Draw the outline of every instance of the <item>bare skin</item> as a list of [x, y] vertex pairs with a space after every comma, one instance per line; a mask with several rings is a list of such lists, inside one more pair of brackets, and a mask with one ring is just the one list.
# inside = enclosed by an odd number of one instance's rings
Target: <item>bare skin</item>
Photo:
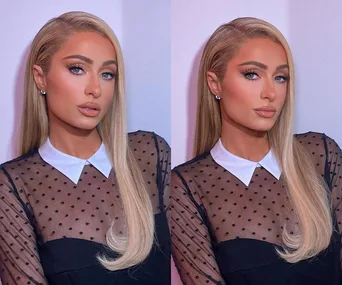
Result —
[[286, 53], [282, 46], [268, 39], [262, 38], [248, 39], [241, 47], [238, 53], [228, 62], [226, 72], [224, 76], [221, 80], [212, 72], [208, 72], [207, 77], [207, 82], [212, 93], [221, 97], [220, 102], [220, 106], [222, 117], [222, 133], [221, 138], [223, 146], [232, 153], [240, 157], [253, 161], [259, 161], [267, 154], [270, 149], [267, 132], [274, 126], [282, 110], [286, 97], [289, 72], [287, 64], [287, 58]]
[[50, 68], [47, 73], [44, 73], [41, 67], [37, 65], [33, 66], [36, 85], [41, 90], [46, 91], [46, 100], [48, 108], [49, 126], [49, 138], [54, 147], [67, 154], [84, 159], [91, 157], [101, 145], [101, 139], [96, 127], [100, 123], [113, 101], [115, 85], [115, 76], [117, 72], [116, 55], [115, 49], [111, 42], [98, 33], [92, 32], [80, 32], [72, 35], [56, 53], [52, 56]]

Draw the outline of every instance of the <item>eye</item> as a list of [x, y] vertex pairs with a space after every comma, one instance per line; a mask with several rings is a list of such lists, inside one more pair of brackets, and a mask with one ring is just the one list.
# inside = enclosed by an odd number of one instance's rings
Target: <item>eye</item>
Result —
[[115, 74], [114, 73], [106, 72], [104, 73], [103, 74], [102, 72], [101, 77], [106, 80], [111, 80], [115, 78]]
[[275, 80], [280, 83], [284, 83], [288, 81], [288, 77], [286, 76], [277, 76], [276, 75]]
[[78, 66], [69, 66], [68, 68], [70, 72], [76, 75], [80, 75], [84, 73], [84, 69], [83, 71], [82, 67]]
[[253, 71], [246, 71], [248, 72], [244, 72], [243, 75], [244, 75], [246, 79], [251, 80], [255, 80], [259, 77], [257, 73]]

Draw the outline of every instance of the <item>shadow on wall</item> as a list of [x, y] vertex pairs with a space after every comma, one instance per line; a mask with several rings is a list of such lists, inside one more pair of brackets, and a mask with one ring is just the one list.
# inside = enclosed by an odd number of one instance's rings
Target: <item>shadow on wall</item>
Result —
[[[171, 88], [170, 84], [171, 76], [170, 42], [171, 38], [170, 33], [170, 0], [165, 1], [151, 0], [149, 1], [123, 1], [122, 7], [123, 21], [123, 38], [122, 45], [126, 66], [126, 84], [128, 127], [130, 131], [134, 131], [138, 129], [142, 129], [155, 132], [162, 136], [170, 143], [171, 141], [171, 112], [170, 108]], [[154, 9], [146, 9], [146, 3], [152, 7]]]
[[186, 160], [189, 160], [193, 158], [193, 148], [195, 136], [196, 121], [197, 103], [197, 88], [198, 74], [201, 58], [203, 51], [204, 47], [206, 43], [203, 44], [198, 51], [193, 59], [191, 71], [189, 76], [188, 85], [187, 90], [188, 88], [188, 108], [187, 115], [188, 113], [187, 124], [187, 143]]
[[329, 1], [329, 6], [323, 1], [305, 1], [289, 0], [288, 5], [288, 13], [289, 33], [288, 38], [294, 57], [296, 72], [296, 121], [295, 128], [296, 132], [305, 132], [311, 130], [330, 134], [342, 144], [342, 132], [335, 127], [336, 120], [340, 114], [342, 106], [342, 101], [341, 97], [342, 89], [340, 79], [342, 75], [342, 71], [340, 66], [342, 63], [342, 27], [340, 20], [342, 17], [342, 1], [338, 0]]
[[13, 110], [14, 118], [14, 123], [12, 132], [11, 145], [11, 157], [14, 158], [18, 156], [19, 152], [20, 127], [23, 108], [24, 96], [24, 80], [26, 64], [29, 55], [30, 49], [30, 44], [24, 51], [21, 57], [20, 63], [17, 71], [14, 90], [14, 112]]

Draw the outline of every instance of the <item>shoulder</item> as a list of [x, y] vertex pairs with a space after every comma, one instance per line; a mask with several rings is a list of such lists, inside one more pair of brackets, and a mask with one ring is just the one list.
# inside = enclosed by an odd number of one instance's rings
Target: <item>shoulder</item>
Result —
[[41, 159], [39, 155], [38, 150], [34, 150], [30, 152], [13, 159], [0, 164], [0, 185], [8, 188], [15, 189], [17, 185], [23, 184], [29, 183], [28, 177], [33, 177], [39, 167], [45, 166], [45, 162]]
[[30, 152], [29, 152], [11, 160], [9, 160], [1, 164], [0, 163], [0, 168], [1, 172], [19, 169], [23, 167], [27, 167], [32, 164], [37, 164], [38, 160], [37, 159], [39, 155], [38, 154], [38, 150], [34, 150]]
[[28, 164], [30, 164], [30, 160], [33, 154], [32, 152], [25, 154], [13, 159], [7, 161], [1, 164], [0, 165], [0, 189], [3, 195], [3, 190], [6, 189], [11, 189], [13, 186], [13, 179], [21, 172], [20, 169], [24, 167], [28, 168]]
[[136, 149], [140, 147], [151, 149], [155, 149], [159, 152], [169, 151], [170, 147], [166, 140], [162, 137], [154, 132], [141, 130], [136, 131], [128, 133], [128, 138], [131, 148]]
[[[329, 165], [332, 163], [336, 163], [336, 161], [340, 161], [342, 158], [342, 153], [340, 147], [334, 139], [328, 135], [324, 133], [310, 132], [295, 135], [297, 140], [305, 149], [312, 158], [315, 164], [318, 168], [324, 165]], [[320, 169], [321, 173], [324, 170]]]
[[308, 132], [295, 134], [294, 136], [296, 140], [304, 146], [304, 147], [312, 149], [318, 149], [327, 150], [333, 148], [339, 147], [335, 140], [331, 137], [325, 133], [323, 133], [310, 131]]
[[197, 156], [190, 160], [173, 168], [172, 170], [173, 176], [191, 177], [205, 173], [209, 166], [216, 166], [210, 154], [210, 152], [207, 152]]
[[294, 138], [301, 143], [318, 142], [322, 141], [325, 135], [324, 133], [315, 132], [311, 131], [307, 131], [309, 132], [299, 133], [294, 134]]

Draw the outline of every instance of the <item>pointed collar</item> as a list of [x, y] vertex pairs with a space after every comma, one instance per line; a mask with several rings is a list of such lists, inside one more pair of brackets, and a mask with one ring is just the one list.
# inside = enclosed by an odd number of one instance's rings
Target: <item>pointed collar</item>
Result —
[[249, 186], [251, 180], [253, 175], [256, 168], [261, 166], [264, 168], [277, 179], [279, 180], [281, 175], [281, 170], [273, 153], [271, 149], [263, 159], [258, 162], [254, 162], [237, 156], [229, 152], [223, 145], [220, 138], [210, 152], [213, 159], [218, 164], [230, 172], [247, 186]]
[[38, 151], [41, 157], [44, 161], [48, 163], [71, 180], [77, 185], [85, 165], [90, 164], [103, 174], [108, 179], [112, 166], [110, 160], [106, 151], [105, 145], [102, 143], [99, 149], [95, 152], [93, 156], [88, 159], [81, 159], [64, 153], [58, 150], [53, 146], [48, 138], [44, 144], [40, 147]]

